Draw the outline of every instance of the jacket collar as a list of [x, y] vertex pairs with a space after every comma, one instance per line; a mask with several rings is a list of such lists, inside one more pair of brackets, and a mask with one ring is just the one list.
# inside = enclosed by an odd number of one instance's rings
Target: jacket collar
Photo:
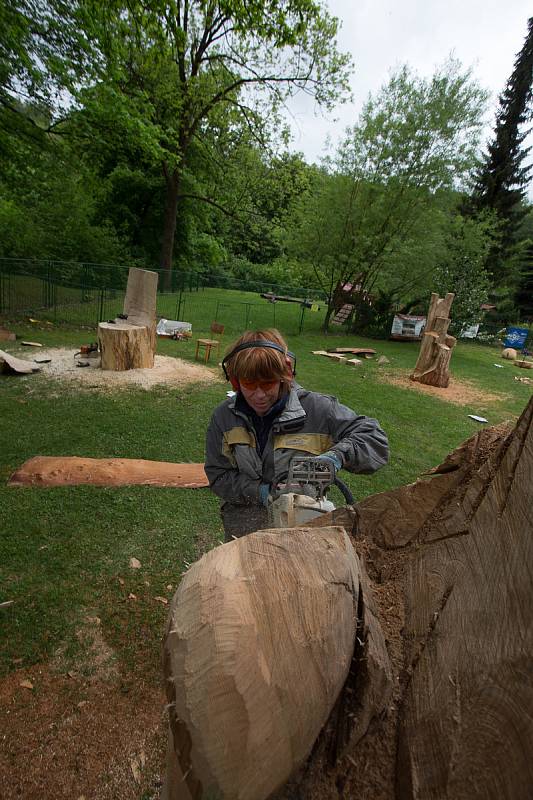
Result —
[[[283, 410], [275, 424], [281, 427], [288, 423], [289, 427], [303, 421], [306, 417], [306, 413], [301, 404], [298, 395], [299, 390], [303, 387], [293, 381], [286, 404]], [[228, 406], [236, 415], [243, 417], [249, 418], [242, 409], [236, 408], [237, 394], [229, 399]]]

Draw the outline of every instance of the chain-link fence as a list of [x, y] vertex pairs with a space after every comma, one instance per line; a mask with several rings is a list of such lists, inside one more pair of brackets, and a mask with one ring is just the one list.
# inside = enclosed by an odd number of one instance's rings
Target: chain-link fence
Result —
[[[229, 276], [215, 276], [209, 274], [178, 272], [171, 276], [156, 269], [159, 274], [157, 305], [157, 317], [190, 322], [195, 333], [206, 333], [214, 321], [224, 324], [227, 333], [239, 335], [246, 328], [277, 327], [287, 335], [296, 335], [305, 331], [320, 331], [327, 307], [321, 290], [298, 287], [284, 287], [255, 280], [242, 281]], [[9, 318], [25, 316], [47, 321], [92, 327], [100, 321], [114, 318], [122, 312], [129, 268], [125, 266], [42, 260], [0, 259], [0, 315]], [[169, 289], [160, 288], [170, 284]]]
[[[285, 287], [259, 281], [253, 278], [243, 281], [226, 274], [174, 271], [171, 276], [155, 269], [159, 274], [157, 304], [157, 317], [192, 323], [193, 334], [208, 333], [213, 322], [222, 323], [228, 335], [239, 335], [245, 329], [276, 327], [289, 337], [305, 332], [320, 332], [328, 308], [322, 291], [311, 287]], [[12, 259], [2, 258], [0, 262], [0, 316], [9, 319], [24, 317], [79, 326], [95, 327], [99, 321], [115, 318], [122, 311], [129, 270], [128, 266], [42, 260]], [[496, 344], [505, 341], [507, 325], [485, 321], [476, 326], [476, 335], [469, 340], [482, 344]], [[364, 334], [388, 338], [392, 317], [378, 332], [366, 329]], [[459, 336], [470, 327], [455, 321], [453, 333]], [[533, 328], [528, 325], [529, 334], [524, 347], [533, 351]], [[349, 330], [346, 324], [336, 330]]]

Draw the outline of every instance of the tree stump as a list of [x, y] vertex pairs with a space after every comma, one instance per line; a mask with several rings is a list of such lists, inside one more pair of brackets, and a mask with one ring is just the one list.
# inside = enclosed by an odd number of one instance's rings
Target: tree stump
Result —
[[429, 385], [445, 388], [449, 385], [449, 366], [453, 348], [456, 343], [456, 338], [447, 334], [448, 327], [450, 323], [449, 312], [454, 297], [454, 293], [448, 293], [445, 299], [439, 298], [436, 293], [432, 293], [425, 331], [423, 335], [417, 363], [411, 376], [411, 380]]
[[101, 357], [101, 368], [105, 370], [122, 371], [137, 368], [152, 368], [154, 364], [154, 352], [152, 346], [151, 333], [149, 327], [139, 327], [123, 320], [115, 323], [100, 323], [98, 327], [98, 333]]
[[98, 324], [98, 334], [101, 357], [101, 368], [105, 370], [122, 371], [137, 368], [153, 368], [156, 345], [156, 308], [158, 275], [154, 272], [135, 268], [130, 268], [128, 276], [128, 280], [122, 315], [127, 319], [118, 318], [113, 322], [103, 322]]

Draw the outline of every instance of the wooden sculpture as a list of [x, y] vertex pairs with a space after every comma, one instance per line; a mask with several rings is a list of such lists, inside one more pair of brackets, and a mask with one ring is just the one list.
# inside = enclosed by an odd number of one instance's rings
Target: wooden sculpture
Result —
[[306, 760], [344, 685], [353, 658], [362, 575], [358, 558], [345, 531], [337, 526], [310, 531], [302, 528], [260, 531], [211, 550], [186, 573], [173, 600], [165, 642], [165, 669], [171, 728], [167, 778], [163, 795], [168, 800], [216, 797], [239, 800], [266, 800]]
[[455, 295], [449, 292], [445, 298], [439, 298], [436, 293], [432, 293], [429, 311], [416, 366], [410, 377], [414, 381], [429, 385], [445, 388], [449, 385], [449, 365], [453, 348], [456, 343], [456, 338], [447, 334], [448, 327], [451, 321], [449, 317], [451, 305]]
[[154, 364], [154, 357], [156, 345], [156, 305], [158, 276], [156, 272], [134, 268], [130, 268], [123, 310], [124, 319], [118, 318], [111, 322], [101, 322], [98, 326], [98, 334], [101, 357], [101, 367], [106, 370], [121, 371], [137, 368], [152, 368]]

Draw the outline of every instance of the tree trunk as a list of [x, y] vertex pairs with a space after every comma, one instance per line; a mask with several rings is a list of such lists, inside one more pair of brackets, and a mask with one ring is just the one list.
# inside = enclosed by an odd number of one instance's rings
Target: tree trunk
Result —
[[420, 534], [417, 549], [412, 557], [406, 589], [407, 613], [405, 632], [407, 669], [409, 674], [400, 720], [398, 774], [399, 797], [411, 800], [462, 800], [467, 797], [488, 800], [526, 800], [533, 795], [533, 726], [530, 713], [533, 706], [533, 683], [530, 676], [533, 656], [533, 585], [530, 574], [533, 561], [533, 399], [510, 435], [477, 472], [467, 489], [444, 501], [435, 520]]
[[326, 334], [330, 333], [329, 332], [329, 325], [331, 317], [334, 311], [334, 307], [330, 305], [328, 305], [322, 328], [323, 332]]
[[101, 368], [105, 370], [122, 371], [138, 368], [154, 368], [154, 353], [152, 345], [152, 332], [150, 328], [133, 325], [127, 322], [107, 323], [98, 324], [98, 335], [101, 357]]
[[170, 291], [172, 287], [172, 272], [174, 241], [177, 221], [178, 199], [180, 180], [180, 174], [177, 167], [170, 175], [165, 174], [166, 187], [164, 221], [160, 266], [162, 271], [161, 276], [162, 286], [163, 290]]
[[444, 299], [439, 298], [436, 293], [432, 293], [425, 331], [423, 335], [417, 363], [413, 372], [410, 377], [414, 381], [429, 385], [445, 388], [449, 385], [449, 366], [453, 347], [456, 342], [455, 338], [447, 334], [450, 321], [449, 317], [450, 309], [454, 294], [449, 292]]

